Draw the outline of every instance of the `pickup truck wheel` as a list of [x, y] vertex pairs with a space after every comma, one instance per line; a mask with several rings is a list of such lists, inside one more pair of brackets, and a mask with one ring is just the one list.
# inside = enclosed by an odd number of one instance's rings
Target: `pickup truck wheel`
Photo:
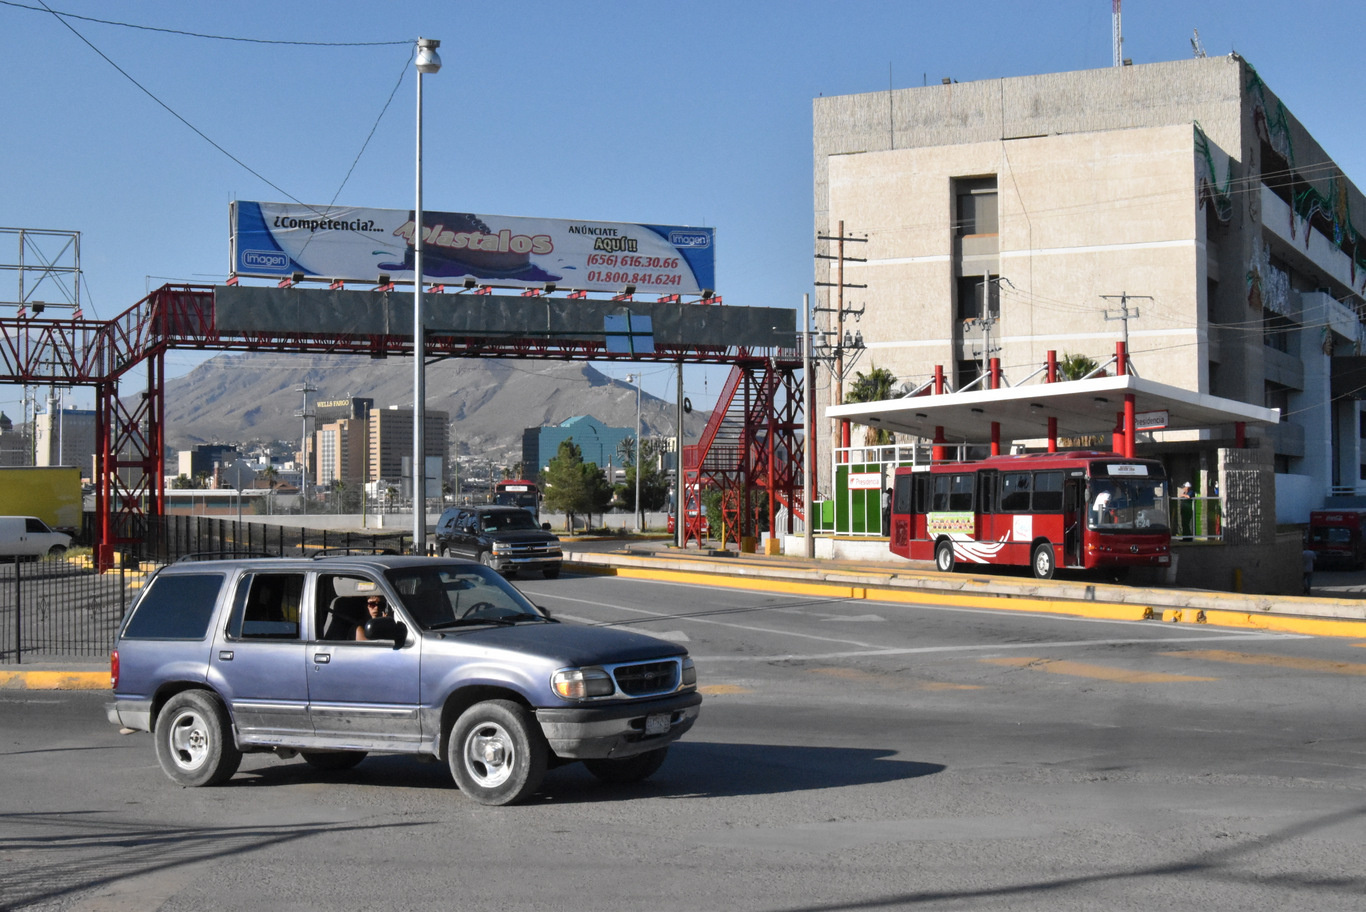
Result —
[[490, 700], [473, 705], [460, 716], [451, 730], [447, 752], [452, 776], [463, 793], [481, 804], [497, 806], [515, 803], [530, 797], [539, 786], [546, 772], [549, 751], [538, 728], [525, 710], [513, 701]]
[[647, 778], [659, 769], [667, 757], [668, 748], [664, 747], [634, 756], [615, 759], [589, 759], [582, 762], [591, 774], [603, 782], [617, 784], [638, 782]]
[[492, 552], [486, 550], [479, 553], [479, 560], [482, 565], [494, 570]]
[[368, 752], [360, 751], [302, 751], [301, 755], [304, 761], [313, 768], [324, 771], [337, 772], [348, 770], [353, 768], [366, 758]]
[[182, 786], [193, 787], [216, 785], [228, 780], [238, 769], [242, 756], [234, 741], [227, 712], [217, 698], [203, 691], [189, 690], [173, 696], [158, 713], [155, 724], [155, 744], [159, 763], [168, 777]]

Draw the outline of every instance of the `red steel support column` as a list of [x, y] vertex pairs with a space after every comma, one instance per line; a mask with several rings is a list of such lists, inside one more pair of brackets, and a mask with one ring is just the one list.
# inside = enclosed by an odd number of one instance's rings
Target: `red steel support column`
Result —
[[1117, 376], [1123, 376], [1127, 375], [1127, 345], [1122, 341], [1116, 343], [1116, 372]]
[[932, 462], [937, 463], [944, 462], [946, 459], [944, 446], [947, 442], [944, 435], [944, 430], [942, 426], [936, 426], [932, 450]]
[[1124, 456], [1126, 453], [1126, 443], [1124, 437], [1125, 430], [1124, 415], [1122, 411], [1116, 413], [1115, 425], [1112, 434], [1112, 451]]
[[1047, 420], [1048, 424], [1048, 444], [1047, 451], [1051, 453], [1057, 452], [1057, 420], [1056, 416], [1049, 416]]
[[1244, 448], [1246, 444], [1245, 437], [1245, 422], [1240, 421], [1235, 423], [1235, 447], [1239, 449]]
[[1047, 357], [1046, 382], [1052, 383], [1057, 381], [1057, 355], [1055, 350], [1048, 350]]
[[1126, 449], [1125, 455], [1132, 459], [1136, 454], [1136, 417], [1135, 398], [1134, 394], [1130, 393], [1125, 396], [1124, 410], [1123, 414], [1124, 418]]
[[934, 395], [943, 395], [945, 383], [944, 378], [944, 370], [942, 365], [936, 365], [934, 375]]
[[1000, 423], [996, 421], [992, 421], [990, 425], [991, 433], [990, 452], [992, 456], [1000, 456]]
[[1000, 359], [996, 356], [989, 359], [989, 377], [990, 389], [995, 390], [1000, 388]]

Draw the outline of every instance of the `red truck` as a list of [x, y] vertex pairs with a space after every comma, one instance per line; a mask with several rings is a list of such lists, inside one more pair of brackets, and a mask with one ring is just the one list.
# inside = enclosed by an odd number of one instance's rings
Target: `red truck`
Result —
[[1311, 511], [1308, 533], [1308, 548], [1316, 553], [1318, 565], [1345, 565], [1355, 569], [1366, 568], [1366, 543], [1363, 539], [1363, 530], [1366, 526], [1366, 508], [1346, 508], [1345, 509]]

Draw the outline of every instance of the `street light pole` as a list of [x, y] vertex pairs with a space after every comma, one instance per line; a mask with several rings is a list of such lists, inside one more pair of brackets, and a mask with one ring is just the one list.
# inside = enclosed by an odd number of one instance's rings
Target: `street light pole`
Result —
[[414, 363], [413, 456], [412, 460], [414, 552], [422, 555], [426, 550], [425, 507], [425, 344], [423, 302], [423, 214], [422, 119], [423, 113], [422, 90], [424, 74], [435, 73], [441, 68], [441, 60], [436, 51], [440, 40], [418, 38], [416, 55], [416, 139], [414, 233], [414, 318], [413, 341]]
[[642, 455], [641, 450], [641, 408], [640, 387], [642, 374], [627, 375], [627, 381], [634, 381], [636, 388], [637, 409], [635, 443], [635, 492], [636, 532], [643, 532], [643, 512], [640, 500], [640, 486]]

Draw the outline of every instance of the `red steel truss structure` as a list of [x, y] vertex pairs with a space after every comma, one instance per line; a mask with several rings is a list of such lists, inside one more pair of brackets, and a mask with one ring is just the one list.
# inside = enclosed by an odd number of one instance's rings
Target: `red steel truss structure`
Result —
[[[165, 285], [111, 320], [0, 317], [0, 383], [94, 387], [96, 403], [96, 561], [101, 568], [112, 566], [116, 552], [142, 546], [150, 519], [161, 516], [164, 506], [164, 357], [167, 350], [187, 350], [412, 356], [413, 336], [288, 332], [220, 332], [216, 329], [213, 286]], [[483, 357], [683, 363], [732, 364], [731, 377], [701, 443], [684, 450], [685, 488], [720, 487], [728, 499], [736, 539], [748, 526], [741, 520], [756, 488], [767, 491], [771, 526], [779, 502], [795, 513], [801, 503], [801, 455], [803, 418], [799, 352], [789, 348], [763, 353], [734, 348], [657, 345], [653, 354], [608, 354], [602, 341], [537, 337], [531, 332], [520, 338], [429, 334], [425, 350], [430, 358]], [[140, 368], [145, 371], [145, 388], [138, 394], [119, 396], [120, 382]]]
[[710, 530], [724, 542], [742, 543], [743, 538], [755, 535], [764, 515], [770, 537], [778, 534], [780, 507], [785, 515], [782, 532], [793, 533], [795, 518], [802, 518], [803, 486], [804, 407], [805, 387], [799, 361], [756, 357], [743, 351], [738, 355], [699, 442], [684, 449], [683, 469], [684, 541], [702, 544], [704, 511], [700, 508], [704, 491], [713, 487], [721, 492], [722, 528]]

